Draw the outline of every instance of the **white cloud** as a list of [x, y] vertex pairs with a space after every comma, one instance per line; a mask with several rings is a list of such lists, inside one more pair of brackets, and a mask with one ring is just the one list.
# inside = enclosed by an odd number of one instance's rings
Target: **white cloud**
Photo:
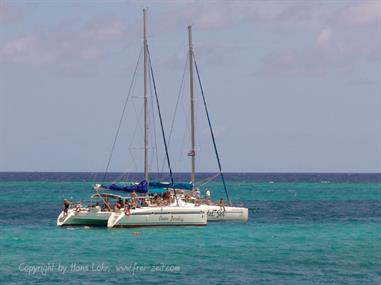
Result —
[[332, 28], [329, 26], [327, 26], [323, 28], [317, 38], [315, 46], [317, 48], [325, 48], [329, 47], [333, 32]]
[[159, 32], [166, 32], [171, 31], [175, 29], [184, 29], [189, 25], [193, 25], [200, 29], [206, 29], [204, 30], [219, 28], [226, 26], [230, 21], [229, 3], [224, 2], [224, 5], [219, 4], [215, 3], [203, 5], [200, 5], [200, 3], [195, 4], [189, 3], [185, 5], [181, 5], [176, 9], [172, 10], [160, 17], [153, 29]]
[[369, 24], [381, 21], [381, 0], [370, 0], [368, 1], [363, 1], [350, 6], [343, 10], [339, 15], [339, 22], [343, 24], [356, 25], [362, 25]]
[[22, 17], [23, 14], [21, 10], [15, 6], [3, 3], [4, 2], [0, 2], [0, 23], [3, 22], [10, 22], [18, 19]]
[[[259, 74], [272, 75], [281, 73], [286, 74], [311, 75], [322, 74], [330, 71], [339, 69], [351, 72], [358, 62], [371, 62], [379, 65], [381, 56], [380, 41], [381, 7], [381, 0], [376, 1], [367, 1], [357, 2], [332, 8], [328, 5], [322, 6], [325, 11], [321, 17], [318, 31], [308, 30], [305, 31], [316, 33], [314, 42], [302, 48], [297, 48], [289, 49], [288, 47], [280, 48], [275, 52], [270, 53], [263, 58], [262, 64], [259, 69]], [[312, 29], [316, 30], [316, 26]]]
[[103, 23], [95, 23], [88, 26], [80, 33], [80, 36], [90, 40], [97, 41], [110, 41], [117, 40], [121, 39], [127, 35], [127, 28], [125, 24], [121, 21], [113, 20], [114, 21]]
[[325, 50], [319, 49], [303, 49], [301, 50], [286, 50], [270, 53], [262, 59], [262, 63], [257, 73], [257, 74], [266, 76], [283, 75], [293, 75], [320, 76], [326, 73], [333, 68], [340, 68], [348, 64], [348, 61], [346, 61], [341, 58], [334, 56]]
[[11, 62], [23, 64], [44, 64], [53, 62], [57, 59], [58, 53], [47, 49], [43, 47], [40, 41], [36, 37], [30, 36], [24, 36], [12, 40], [6, 43], [0, 50], [0, 62]]
[[97, 48], [93, 47], [90, 47], [82, 49], [81, 54], [81, 58], [85, 60], [94, 60], [100, 57], [101, 53], [101, 50]]
[[195, 24], [197, 27], [206, 29], [213, 28], [217, 28], [221, 27], [225, 25], [227, 21], [226, 20], [227, 16], [225, 11], [219, 7], [218, 6], [216, 7], [212, 7], [203, 11], [202, 13], [199, 13], [199, 15], [195, 20]]
[[249, 2], [243, 2], [243, 4], [239, 2], [237, 3], [237, 7], [239, 7], [242, 13], [248, 17], [255, 18], [259, 20], [272, 20], [278, 18], [286, 10], [290, 3], [286, 1], [259, 1], [253, 2], [247, 1]]
[[58, 34], [54, 29], [46, 33], [19, 37], [10, 40], [0, 47], [0, 62], [4, 62], [22, 64], [40, 65], [47, 64], [61, 60], [68, 60], [73, 59], [74, 61], [79, 59], [89, 61], [93, 61], [100, 58], [102, 46], [114, 41], [120, 41], [126, 39], [127, 30], [126, 25], [119, 21], [115, 20], [107, 21], [94, 21], [75, 32], [63, 32], [60, 30]]

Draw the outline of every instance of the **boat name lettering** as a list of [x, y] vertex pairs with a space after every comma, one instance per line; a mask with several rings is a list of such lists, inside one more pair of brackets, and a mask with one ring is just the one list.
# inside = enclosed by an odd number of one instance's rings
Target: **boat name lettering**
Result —
[[225, 211], [221, 210], [216, 210], [217, 209], [213, 210], [208, 210], [207, 212], [207, 216], [212, 217], [223, 217], [225, 215]]
[[183, 218], [179, 217], [177, 217], [171, 216], [171, 221], [183, 222], [185, 220]]

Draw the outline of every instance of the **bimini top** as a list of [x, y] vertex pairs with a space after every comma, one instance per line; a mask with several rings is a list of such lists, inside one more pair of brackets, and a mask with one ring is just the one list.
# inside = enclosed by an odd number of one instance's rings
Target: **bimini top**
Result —
[[174, 183], [172, 187], [176, 189], [188, 190], [192, 190], [194, 187], [193, 183], [191, 182], [177, 182], [179, 183]]
[[94, 187], [99, 190], [101, 189], [105, 189], [114, 191], [130, 193], [133, 192], [145, 194], [149, 192], [154, 193], [160, 193], [164, 192], [167, 188], [187, 190], [192, 190], [194, 186], [191, 182], [181, 182], [175, 183], [156, 181], [152, 181], [148, 183], [145, 179], [139, 183], [131, 184], [117, 184], [113, 183], [110, 185], [102, 185], [98, 184]]

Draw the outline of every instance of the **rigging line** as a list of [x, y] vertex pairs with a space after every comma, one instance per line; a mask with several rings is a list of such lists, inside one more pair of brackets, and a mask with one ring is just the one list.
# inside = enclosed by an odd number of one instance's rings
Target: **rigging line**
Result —
[[[133, 133], [131, 139], [130, 137], [130, 142], [128, 146], [129, 153], [131, 157], [133, 163], [134, 169], [132, 170], [136, 172], [138, 169], [139, 168], [135, 158], [134, 153], [132, 150], [133, 149], [132, 147], [135, 141], [136, 136], [137, 132], [139, 129], [143, 129], [141, 120], [144, 108], [143, 107], [142, 105], [138, 112], [138, 109], [135, 103], [136, 98], [140, 98], [138, 97], [132, 96], [132, 105], [136, 120], [136, 121]], [[134, 91], [135, 89], [136, 82], [134, 85]], [[128, 178], [132, 176], [130, 175], [128, 175]]]
[[123, 177], [124, 179], [124, 173], [120, 173], [122, 174], [117, 175], [113, 181], [113, 183], [116, 181], [121, 181], [122, 179]]
[[[130, 175], [127, 170], [126, 173], [122, 172], [119, 176], [114, 179], [113, 183], [117, 181], [122, 181], [122, 179], [128, 181], [130, 176]], [[135, 136], [135, 132], [130, 141], [128, 149], [129, 153], [131, 154], [130, 148], [134, 141]], [[136, 86], [136, 78], [133, 82], [131, 94], [134, 94]], [[136, 107], [134, 101], [134, 96], [131, 96], [132, 104], [134, 108], [135, 114], [137, 114]], [[134, 157], [131, 155], [134, 165], [136, 165], [136, 163]], [[135, 128], [137, 128], [139, 121], [138, 121]], [[141, 115], [142, 111], [142, 109], [140, 113]], [[137, 117], [139, 118], [138, 114]], [[134, 168], [137, 169], [137, 167]], [[136, 133], [136, 130], [135, 131]]]
[[118, 138], [120, 129], [121, 127], [125, 112], [127, 104], [129, 100], [131, 93], [132, 87], [134, 84], [136, 74], [141, 57], [143, 48], [142, 50], [141, 48], [138, 58], [134, 71], [131, 83], [129, 89], [128, 94], [125, 101], [123, 108], [122, 114], [120, 118], [116, 133], [114, 139], [111, 150], [108, 160], [105, 172], [103, 176], [102, 183], [104, 182], [109, 169], [110, 164], [113, 154], [115, 148], [116, 142]]
[[138, 119], [138, 120], [135, 126], [130, 143], [128, 147], [129, 152], [132, 159], [135, 171], [137, 171], [138, 167], [138, 165], [135, 158], [133, 153], [131, 149], [136, 137], [137, 131], [138, 130], [140, 126], [139, 121], [140, 123], [140, 118], [142, 117], [143, 109], [142, 107], [139, 113], [136, 112], [136, 108], [135, 107], [135, 112]]
[[[143, 125], [141, 121], [142, 121], [141, 119], [144, 108], [143, 106], [139, 104], [140, 108], [138, 113], [138, 111], [135, 102], [135, 100], [141, 99], [143, 97], [136, 96], [132, 96], [132, 104], [135, 115], [137, 119], [136, 124], [136, 126], [138, 126], [142, 129], [143, 129]], [[136, 83], [134, 83], [134, 87], [133, 91], [135, 91], [135, 87]], [[132, 142], [129, 144], [132, 145]]]
[[201, 181], [202, 183], [198, 186], [196, 187], [200, 188], [216, 178], [217, 177], [219, 176], [219, 173], [216, 174], [208, 178], [204, 179], [205, 182]]
[[[154, 104], [153, 100], [151, 100], [152, 116], [153, 133], [154, 137], [155, 149], [155, 156], [156, 160], [157, 174], [159, 171], [159, 167], [158, 148], [156, 130], [155, 117]], [[150, 74], [149, 78], [150, 82], [150, 94], [152, 94], [152, 77]], [[153, 164], [152, 160], [153, 160], [153, 155], [151, 155], [152, 159], [151, 159], [151, 165], [153, 165]]]
[[134, 109], [135, 116], [137, 120], [135, 125], [134, 130], [132, 137], [128, 146], [129, 150], [129, 152], [133, 161], [134, 166], [135, 168], [134, 169], [135, 173], [139, 168], [135, 158], [134, 153], [132, 150], [140, 150], [140, 148], [132, 146], [135, 142], [136, 135], [138, 131], [139, 130], [143, 129], [142, 124], [142, 116], [144, 109], [142, 105], [139, 111], [138, 110], [135, 103], [134, 104], [134, 100], [132, 100], [132, 105]]
[[[135, 140], [136, 134], [139, 127], [142, 128], [141, 123], [141, 119], [143, 111], [143, 106], [141, 106], [140, 110], [138, 113], [137, 108], [135, 102], [135, 97], [137, 96], [133, 96], [131, 97], [132, 101], [132, 104], [135, 115], [137, 119], [135, 125], [134, 131], [128, 147], [129, 153], [131, 157], [133, 164], [134, 168], [132, 170], [136, 172], [138, 170], [138, 166], [135, 159], [134, 154], [131, 150], [131, 148]], [[126, 181], [130, 180], [131, 176], [131, 170], [127, 173], [126, 174]], [[132, 94], [134, 94], [136, 86], [136, 79], [133, 86], [133, 89]]]
[[[178, 163], [182, 162], [181, 167], [181, 169], [186, 169], [186, 165], [188, 165], [187, 161], [188, 160], [184, 159], [184, 153], [186, 158], [189, 152], [189, 146], [186, 146], [186, 141], [189, 142], [190, 140], [190, 131], [191, 127], [190, 120], [190, 115], [191, 109], [190, 111], [190, 106], [185, 107], [189, 102], [188, 103], [188, 98], [186, 98], [186, 103], [183, 102], [182, 106], [183, 110], [183, 113], [186, 114], [185, 119], [185, 125], [184, 132], [182, 137], [181, 144], [179, 150]], [[184, 97], [183, 100], [184, 102]]]
[[[178, 106], [181, 98], [183, 94], [182, 91], [183, 91], [185, 76], [188, 64], [188, 57], [189, 55], [187, 54], [186, 60], [182, 76], [182, 78], [181, 82], [177, 99], [175, 107], [175, 110], [172, 119], [170, 131], [168, 139], [168, 148], [171, 142], [174, 126], [175, 121], [178, 109]], [[163, 172], [165, 160], [162, 164], [161, 172]]]
[[[185, 152], [185, 157], [188, 152], [189, 152], [189, 148], [185, 146], [186, 142], [186, 140], [189, 140], [190, 126], [189, 122], [186, 122], [186, 127], [184, 128], [184, 132], [182, 138], [179, 150], [178, 160], [177, 161], [178, 165], [181, 165], [181, 169], [185, 169], [185, 163], [184, 154]], [[189, 114], [189, 109], [183, 112], [188, 112], [187, 114]], [[179, 163], [183, 162], [182, 163], [182, 164]], [[189, 117], [188, 115], [187, 117]]]
[[138, 112], [134, 99], [132, 99], [132, 104], [136, 118], [137, 118], [136, 126], [137, 126], [141, 129], [143, 129], [143, 126], [141, 120], [142, 122], [141, 117], [142, 117], [141, 115], [144, 109], [145, 108], [141, 107], [139, 112]]
[[172, 170], [170, 162], [168, 150], [163, 123], [161, 113], [158, 96], [156, 86], [155, 79], [152, 66], [150, 54], [150, 53], [147, 47], [148, 56], [149, 60], [149, 65], [151, 73], [154, 90], [156, 101], [158, 113], [161, 129], [163, 140], [163, 144], [164, 142], [166, 156], [169, 170], [170, 173], [171, 185], [173, 188], [174, 195], [176, 199], [177, 205], [179, 204], [178, 202], [178, 198], [176, 193], [176, 189], [173, 186], [174, 182]]
[[206, 101], [200, 76], [196, 60], [194, 54], [195, 53], [191, 53], [193, 54], [194, 62], [201, 93], [202, 95], [203, 102], [207, 117], [209, 127], [213, 143], [214, 149], [218, 164], [219, 170], [223, 184], [226, 195], [228, 201], [230, 206], [232, 205], [228, 193], [225, 181], [223, 171], [222, 173], [222, 168], [218, 152], [214, 135], [208, 110]]
[[[136, 169], [138, 168], [137, 163], [135, 159], [134, 155], [131, 149], [129, 148], [128, 150], [131, 157], [133, 163], [131, 164], [133, 164], [133, 168]], [[126, 177], [128, 177], [127, 175]]]

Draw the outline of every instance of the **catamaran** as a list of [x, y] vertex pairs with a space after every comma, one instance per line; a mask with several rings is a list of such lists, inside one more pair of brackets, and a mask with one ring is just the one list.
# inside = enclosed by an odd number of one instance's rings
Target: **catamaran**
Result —
[[[148, 143], [149, 137], [148, 130], [148, 79], [149, 74], [153, 80], [156, 102], [162, 133], [171, 180], [170, 186], [174, 185], [169, 156], [164, 131], [159, 104], [147, 42], [147, 33], [146, 14], [147, 10], [143, 8], [144, 36], [143, 44], [144, 56], [144, 181], [132, 185], [120, 186], [113, 184], [109, 186], [98, 184], [93, 187], [96, 193], [92, 198], [100, 198], [103, 203], [103, 208], [99, 206], [82, 208], [78, 203], [75, 208], [69, 209], [68, 207], [61, 212], [57, 220], [57, 226], [76, 225], [97, 225], [106, 226], [110, 228], [114, 227], [143, 226], [203, 226], [207, 225], [207, 217], [206, 213], [203, 209], [179, 205], [179, 198], [174, 190], [175, 204], [166, 203], [153, 205], [149, 203], [136, 204], [140, 201], [147, 202], [153, 198], [148, 196], [139, 197], [130, 195], [126, 197], [108, 193], [99, 193], [103, 189], [133, 193], [139, 192], [147, 195], [149, 186], [148, 151]], [[108, 201], [112, 198], [118, 199], [113, 208]], [[170, 197], [170, 203], [174, 199]], [[134, 203], [133, 207], [130, 203]]]
[[182, 195], [182, 201], [181, 205], [187, 207], [193, 207], [206, 211], [208, 221], [248, 221], [248, 209], [244, 207], [234, 207], [229, 197], [224, 177], [213, 131], [210, 119], [203, 88], [202, 86], [198, 68], [194, 55], [192, 40], [192, 27], [188, 25], [188, 41], [189, 47], [188, 51], [190, 83], [190, 106], [191, 138], [191, 149], [188, 153], [188, 156], [191, 156], [191, 185], [195, 186], [196, 166], [196, 154], [197, 154], [195, 142], [196, 142], [195, 135], [195, 101], [194, 90], [193, 65], [195, 66], [198, 80], [208, 123], [209, 128], [217, 161], [221, 178], [228, 203], [226, 207], [222, 201], [217, 205], [217, 204], [208, 199], [204, 200], [196, 199], [185, 199], [186, 195]]
[[105, 194], [95, 194], [90, 197], [92, 200], [90, 205], [86, 207], [82, 207], [81, 202], [75, 203], [75, 207], [66, 209], [67, 210], [63, 209], [57, 219], [57, 226], [79, 225], [90, 226], [106, 226], [109, 218], [112, 212], [112, 201], [120, 198], [120, 196], [111, 194]]

